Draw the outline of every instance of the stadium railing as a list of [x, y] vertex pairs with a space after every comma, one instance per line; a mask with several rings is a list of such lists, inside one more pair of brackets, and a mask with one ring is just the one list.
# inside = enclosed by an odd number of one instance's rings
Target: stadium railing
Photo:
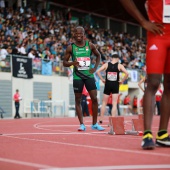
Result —
[[24, 101], [24, 111], [25, 117], [45, 117], [43, 116], [52, 117], [56, 117], [60, 116], [64, 117], [65, 115], [65, 101], [63, 100], [47, 100], [31, 99], [27, 99], [25, 100]]
[[[70, 76], [70, 68], [67, 68], [63, 66], [63, 61], [57, 61], [53, 59], [51, 60], [44, 59], [38, 58], [34, 58], [32, 62], [32, 68], [33, 74], [39, 75], [43, 75], [42, 73], [44, 61], [49, 62], [49, 61], [53, 63], [52, 64], [48, 66], [48, 69], [50, 69], [52, 73], [51, 75], [66, 76]], [[127, 69], [129, 73], [129, 77], [128, 81], [134, 82], [138, 82], [141, 78], [141, 76], [145, 76], [145, 72], [143, 70], [139, 69], [133, 69], [127, 68]], [[8, 55], [5, 60], [0, 61], [0, 72], [11, 72], [12, 62], [12, 55]], [[26, 56], [21, 56], [24, 57]], [[46, 68], [47, 70], [47, 66]]]

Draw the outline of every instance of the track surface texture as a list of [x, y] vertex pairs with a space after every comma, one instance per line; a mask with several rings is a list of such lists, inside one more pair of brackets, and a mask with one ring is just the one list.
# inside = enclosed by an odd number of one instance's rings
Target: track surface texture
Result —
[[[109, 135], [108, 133], [110, 129], [108, 125], [110, 119], [106, 116], [102, 125], [105, 129], [105, 131], [98, 132], [100, 131], [91, 130], [92, 117], [85, 117], [84, 122], [86, 126], [86, 132], [78, 132], [79, 123], [77, 117], [73, 118], [49, 118], [15, 119], [1, 119], [0, 122], [0, 145], [0, 170], [106, 170], [123, 169], [121, 170], [132, 169], [159, 170], [170, 169], [170, 148], [156, 147], [155, 150], [142, 150], [141, 147], [142, 136], [132, 135]], [[154, 137], [155, 138], [159, 123], [159, 116], [154, 116], [152, 128]], [[131, 123], [132, 118], [137, 118], [137, 116], [125, 116], [125, 124], [127, 129], [131, 129], [132, 124]], [[170, 123], [169, 125], [169, 133], [170, 131]]]

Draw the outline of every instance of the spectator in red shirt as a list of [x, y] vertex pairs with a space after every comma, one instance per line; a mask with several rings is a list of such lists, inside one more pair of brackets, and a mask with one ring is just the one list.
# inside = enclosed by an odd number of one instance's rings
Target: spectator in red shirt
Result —
[[109, 106], [109, 111], [108, 111], [111, 116], [112, 104], [112, 92], [109, 97], [107, 103], [108, 108]]
[[133, 114], [137, 114], [137, 103], [138, 101], [137, 96], [134, 96], [133, 101]]
[[19, 110], [21, 97], [19, 93], [19, 91], [17, 88], [15, 95], [14, 93], [13, 99], [15, 103], [14, 102], [16, 111], [14, 118], [16, 118], [14, 119], [21, 118], [20, 113], [19, 115]]
[[81, 103], [83, 116], [89, 116], [89, 114], [90, 116], [88, 107], [87, 102], [87, 97], [89, 94], [85, 86], [83, 87], [82, 96]]
[[155, 97], [157, 110], [158, 115], [160, 115], [160, 103], [162, 96], [163, 91], [161, 89], [161, 85], [160, 85], [156, 93]]
[[124, 105], [128, 105], [128, 109], [124, 109], [124, 113], [129, 114], [130, 113], [131, 115], [132, 111], [132, 107], [130, 103], [131, 99], [130, 100], [130, 95], [126, 95], [123, 102]]
[[126, 95], [124, 99], [124, 105], [130, 105], [130, 96], [128, 95]]

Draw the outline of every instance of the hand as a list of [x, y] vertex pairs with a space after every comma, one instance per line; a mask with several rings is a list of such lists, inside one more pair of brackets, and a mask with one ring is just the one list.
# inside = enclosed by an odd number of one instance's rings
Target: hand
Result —
[[80, 67], [79, 62], [75, 59], [72, 63], [72, 65], [76, 67]]
[[94, 68], [92, 68], [88, 71], [92, 74], [97, 70]]
[[102, 82], [105, 84], [105, 80], [103, 78]]
[[162, 24], [157, 23], [153, 23], [149, 21], [145, 20], [147, 21], [145, 21], [141, 24], [143, 28], [147, 29], [146, 30], [151, 32], [156, 35], [156, 34], [161, 35], [163, 35], [164, 34], [163, 29], [164, 28]]
[[123, 84], [123, 81], [119, 81], [119, 85]]

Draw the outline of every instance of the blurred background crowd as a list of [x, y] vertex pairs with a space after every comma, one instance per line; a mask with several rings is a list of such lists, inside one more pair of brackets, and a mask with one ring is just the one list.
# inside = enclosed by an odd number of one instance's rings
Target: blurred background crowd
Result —
[[[60, 10], [52, 10], [38, 9], [33, 11], [32, 7], [28, 6], [25, 8], [20, 7], [6, 8], [2, 7], [1, 3], [0, 14], [0, 61], [4, 61], [9, 54], [19, 54], [31, 58], [35, 60], [40, 59], [44, 59], [49, 60], [55, 63], [54, 71], [64, 71], [62, 64], [62, 62], [66, 48], [70, 43], [74, 42], [73, 37], [73, 33], [75, 26], [79, 24], [78, 22], [72, 22], [71, 18], [72, 18], [70, 9]], [[94, 43], [101, 54], [101, 64], [107, 62], [114, 51], [118, 51], [117, 52], [120, 58], [120, 62], [127, 68], [132, 69], [143, 69], [145, 65], [145, 56], [146, 42], [144, 38], [139, 38], [134, 35], [131, 35], [125, 32], [118, 32], [113, 34], [111, 30], [100, 28], [101, 27], [95, 28], [91, 27], [90, 24], [85, 24], [81, 26], [85, 27], [86, 39]]]

